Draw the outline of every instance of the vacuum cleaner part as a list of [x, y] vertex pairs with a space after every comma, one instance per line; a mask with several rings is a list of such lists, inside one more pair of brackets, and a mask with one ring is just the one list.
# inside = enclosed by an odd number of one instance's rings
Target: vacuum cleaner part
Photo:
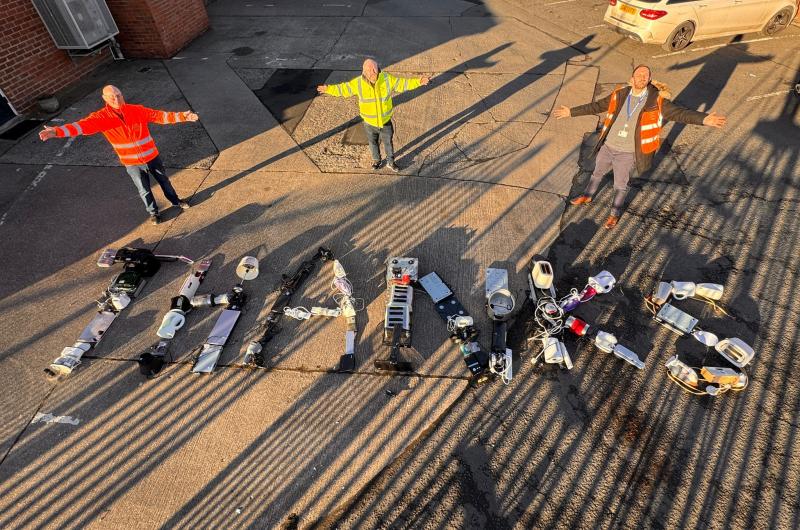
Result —
[[379, 359], [374, 361], [374, 366], [380, 370], [407, 372], [413, 372], [413, 364], [400, 358], [400, 347], [411, 347], [411, 316], [413, 308], [413, 285], [418, 281], [418, 262], [417, 258], [401, 257], [393, 257], [388, 260], [386, 277], [388, 295], [384, 321], [383, 343], [391, 347], [389, 359]]
[[292, 276], [283, 275], [279, 291], [279, 295], [270, 308], [264, 323], [260, 325], [256, 331], [257, 338], [250, 342], [243, 360], [244, 364], [252, 366], [264, 366], [266, 361], [263, 352], [264, 347], [279, 331], [279, 323], [284, 315], [284, 308], [288, 307], [293, 295], [310, 275], [317, 261], [333, 261], [334, 257], [332, 251], [324, 247], [319, 247], [316, 253], [308, 259], [302, 262], [299, 267]]
[[173, 261], [181, 261], [192, 264], [192, 260], [184, 256], [166, 255], [157, 255], [148, 249], [127, 247], [119, 249], [105, 249], [97, 260], [97, 265], [102, 268], [107, 268], [119, 263], [123, 264], [123, 271], [116, 275], [97, 301], [97, 312], [72, 346], [64, 348], [58, 357], [44, 370], [49, 380], [55, 380], [68, 376], [82, 361], [82, 357], [99, 343], [117, 317], [138, 295], [144, 287], [147, 278], [151, 277], [159, 271], [162, 262]]
[[219, 316], [206, 341], [201, 348], [192, 370], [193, 373], [212, 373], [218, 362], [224, 347], [234, 328], [240, 316], [247, 299], [243, 286], [243, 282], [257, 278], [259, 270], [257, 258], [250, 256], [246, 256], [240, 260], [235, 272], [240, 280], [224, 298], [224, 303], [226, 307]]
[[446, 323], [451, 341], [459, 345], [464, 361], [472, 375], [472, 382], [477, 385], [483, 384], [489, 380], [487, 372], [489, 360], [489, 355], [483, 351], [477, 341], [478, 331], [474, 326], [474, 321], [452, 291], [434, 271], [420, 278], [419, 283], [431, 298], [437, 312]]

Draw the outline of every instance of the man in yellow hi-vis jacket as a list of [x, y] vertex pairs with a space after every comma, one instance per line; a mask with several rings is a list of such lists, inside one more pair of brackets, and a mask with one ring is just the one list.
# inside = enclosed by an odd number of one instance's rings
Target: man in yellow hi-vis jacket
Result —
[[383, 144], [386, 157], [387, 166], [395, 172], [400, 171], [394, 161], [394, 154], [392, 142], [393, 130], [391, 119], [393, 111], [392, 95], [417, 88], [430, 82], [430, 77], [414, 78], [401, 78], [381, 71], [376, 61], [368, 59], [363, 62], [362, 75], [347, 82], [331, 85], [321, 85], [317, 87], [318, 93], [341, 97], [358, 96], [360, 117], [362, 116], [374, 163], [371, 168], [376, 169], [381, 168], [382, 162], [378, 143], [379, 137]]

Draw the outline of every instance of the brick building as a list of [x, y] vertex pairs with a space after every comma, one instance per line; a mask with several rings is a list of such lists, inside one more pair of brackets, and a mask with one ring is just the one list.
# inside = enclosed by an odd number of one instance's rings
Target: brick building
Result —
[[[3, 0], [2, 5], [2, 23], [0, 27], [0, 129], [14, 120], [16, 114], [23, 114], [34, 106], [39, 97], [57, 92], [93, 70], [99, 65], [113, 60], [110, 46], [103, 46], [88, 55], [80, 56], [57, 47], [43, 20], [30, 0]], [[105, 0], [119, 30], [116, 40], [126, 58], [169, 58], [208, 28], [208, 18], [204, 0]], [[98, 0], [85, 0], [94, 3]]]

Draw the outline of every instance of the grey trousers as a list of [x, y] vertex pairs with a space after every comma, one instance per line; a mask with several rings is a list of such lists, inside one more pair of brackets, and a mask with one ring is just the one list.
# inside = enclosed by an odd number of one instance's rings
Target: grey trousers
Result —
[[596, 193], [603, 177], [608, 171], [613, 169], [614, 195], [612, 206], [612, 214], [619, 217], [627, 194], [629, 181], [635, 166], [635, 153], [628, 153], [615, 150], [603, 144], [597, 153], [595, 168], [585, 191], [585, 195], [592, 196]]
[[[603, 176], [609, 171], [613, 169], [614, 190], [627, 190], [628, 184], [635, 165], [635, 154], [617, 151], [603, 144], [599, 150], [596, 159], [596, 165], [590, 180], [589, 188], [592, 194], [596, 191]], [[594, 187], [591, 185], [596, 182]]]

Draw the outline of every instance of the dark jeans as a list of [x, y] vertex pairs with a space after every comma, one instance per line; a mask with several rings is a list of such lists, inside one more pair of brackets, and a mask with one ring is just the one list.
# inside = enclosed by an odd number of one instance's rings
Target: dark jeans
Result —
[[393, 125], [390, 120], [381, 128], [373, 126], [365, 122], [363, 123], [368, 140], [372, 155], [373, 161], [380, 162], [381, 158], [378, 142], [379, 137], [382, 142], [386, 156], [387, 163], [390, 164], [394, 162], [394, 152], [392, 143], [393, 129]]
[[150, 175], [154, 178], [161, 188], [165, 196], [172, 204], [177, 206], [180, 201], [178, 196], [166, 175], [164, 167], [159, 155], [146, 164], [130, 166], [125, 166], [127, 171], [136, 187], [148, 213], [153, 216], [159, 212], [151, 190], [150, 181]]

